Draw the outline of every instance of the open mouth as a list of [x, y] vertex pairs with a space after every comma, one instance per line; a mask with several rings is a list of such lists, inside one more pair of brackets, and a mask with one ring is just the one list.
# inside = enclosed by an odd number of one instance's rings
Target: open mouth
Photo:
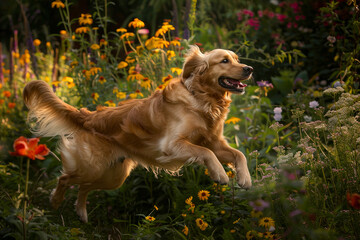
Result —
[[[223, 76], [218, 79], [218, 81], [220, 86], [226, 89], [232, 91], [230, 92], [242, 93], [245, 91], [245, 87], [248, 86], [240, 81], [242, 80], [239, 80]], [[246, 79], [241, 79], [244, 80], [248, 80]]]

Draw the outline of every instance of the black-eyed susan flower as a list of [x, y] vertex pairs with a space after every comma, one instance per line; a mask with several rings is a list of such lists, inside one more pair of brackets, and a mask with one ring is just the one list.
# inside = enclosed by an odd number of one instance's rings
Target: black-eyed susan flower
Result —
[[210, 197], [210, 192], [206, 190], [200, 190], [198, 193], [198, 198], [201, 200], [208, 200], [209, 195]]
[[180, 48], [181, 44], [180, 41], [176, 40], [172, 40], [171, 42], [170, 40], [170, 45], [177, 46], [179, 46]]
[[204, 231], [208, 227], [208, 223], [207, 223], [203, 220], [201, 218], [197, 218], [195, 221], [197, 226], [201, 229], [200, 230]]
[[41, 43], [42, 42], [38, 39], [35, 39], [33, 42], [34, 47], [35, 46], [39, 46]]
[[51, 3], [51, 7], [53, 8], [57, 7], [55, 8], [65, 8], [65, 6], [63, 2], [60, 1], [62, 0], [56, 0]]
[[95, 105], [95, 101], [97, 101], [99, 97], [99, 94], [95, 92], [96, 93], [92, 93], [91, 96], [92, 100], [93, 98], [93, 102]]
[[144, 22], [140, 20], [137, 18], [136, 17], [133, 21], [128, 24], [128, 27], [138, 28], [142, 28], [146, 26], [145, 25]]
[[265, 218], [260, 219], [259, 224], [259, 226], [262, 226], [266, 228], [267, 229], [269, 229], [271, 227], [275, 227], [275, 222], [272, 218], [268, 217], [263, 217]]
[[188, 227], [185, 225], [183, 230], [182, 231], [184, 234], [185, 235], [187, 236], [189, 231]]
[[120, 69], [124, 68], [128, 66], [128, 63], [124, 61], [122, 61], [118, 64], [117, 68]]
[[87, 27], [79, 27], [75, 29], [75, 33], [79, 34], [83, 33], [87, 33], [89, 30], [89, 28]]
[[263, 234], [263, 238], [268, 239], [272, 239], [273, 237], [272, 233], [270, 232], [264, 232]]
[[111, 100], [109, 100], [104, 103], [106, 104], [110, 107], [114, 107], [117, 105]]
[[92, 16], [91, 14], [81, 14], [81, 17], [79, 19], [79, 24], [82, 25], [88, 25], [86, 24], [91, 25], [93, 23]]
[[109, 45], [108, 44], [108, 42], [104, 39], [100, 39], [100, 47], [103, 46]]
[[257, 235], [257, 232], [253, 230], [251, 230], [247, 232], [246, 235], [246, 239], [248, 240], [255, 239]]
[[151, 85], [151, 80], [148, 78], [144, 77], [141, 81], [141, 87], [148, 89], [150, 89]]
[[135, 61], [135, 59], [128, 55], [125, 60], [127, 63], [134, 63]]
[[137, 98], [139, 96], [144, 97], [144, 96], [141, 92], [141, 91], [137, 89], [134, 93], [129, 94], [129, 97], [133, 99]]
[[155, 221], [156, 218], [151, 216], [149, 216], [145, 217], [146, 220], [152, 222], [150, 221]]
[[171, 80], [172, 78], [173, 80], [173, 76], [169, 74], [170, 75], [166, 75], [168, 76], [162, 78], [162, 82], [165, 83]]
[[231, 124], [229, 123], [235, 124], [240, 121], [241, 121], [241, 119], [236, 117], [232, 117], [224, 122], [226, 123], [224, 124]]
[[165, 86], [161, 84], [157, 86], [156, 90], [160, 90], [160, 91], [164, 89], [165, 87]]
[[102, 84], [104, 84], [106, 81], [105, 77], [101, 76], [99, 78], [99, 82]]

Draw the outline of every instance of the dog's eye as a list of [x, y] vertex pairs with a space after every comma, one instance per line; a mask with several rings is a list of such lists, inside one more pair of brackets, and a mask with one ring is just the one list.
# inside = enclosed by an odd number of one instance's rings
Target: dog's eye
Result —
[[228, 63], [229, 61], [229, 60], [225, 58], [225, 59], [222, 60], [221, 63]]

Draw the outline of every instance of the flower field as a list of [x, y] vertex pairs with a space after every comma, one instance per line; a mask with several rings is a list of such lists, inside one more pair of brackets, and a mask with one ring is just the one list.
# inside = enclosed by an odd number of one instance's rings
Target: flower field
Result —
[[[58, 32], [41, 33], [39, 29], [30, 31], [32, 13], [25, 11], [27, 4], [17, 3], [25, 12], [22, 16], [24, 29], [14, 29], [7, 38], [1, 36], [0, 53], [0, 239], [268, 239], [360, 239], [360, 145], [360, 6], [357, 0], [317, 1], [238, 1], [174, 1], [172, 8], [163, 1], [132, 1], [138, 7], [121, 22], [114, 21], [115, 13], [122, 5], [121, 1], [95, 0], [86, 8], [89, 12], [76, 13], [78, 1], [57, 0], [46, 3], [46, 7], [57, 13], [60, 20]], [[87, 204], [89, 223], [82, 223], [76, 214], [74, 205], [78, 186], [71, 186], [62, 205], [56, 210], [51, 208], [49, 198], [61, 173], [60, 155], [57, 151], [57, 138], [36, 138], [29, 130], [33, 123], [27, 119], [27, 110], [22, 99], [22, 90], [27, 82], [37, 79], [47, 82], [62, 100], [78, 108], [93, 110], [100, 106], [116, 107], [123, 100], [149, 97], [154, 91], [162, 91], [173, 78], [181, 77], [183, 60], [190, 45], [198, 45], [203, 52], [218, 48], [230, 49], [238, 54], [240, 61], [255, 68], [253, 78], [247, 82], [245, 95], [232, 95], [232, 102], [223, 132], [231, 146], [243, 152], [247, 158], [253, 184], [251, 190], [243, 190], [237, 185], [235, 171], [229, 166], [223, 165], [230, 180], [229, 185], [218, 185], [211, 180], [207, 169], [201, 165], [186, 166], [175, 176], [162, 171], [157, 174], [140, 167], [134, 170], [120, 189], [95, 191], [89, 195]]]

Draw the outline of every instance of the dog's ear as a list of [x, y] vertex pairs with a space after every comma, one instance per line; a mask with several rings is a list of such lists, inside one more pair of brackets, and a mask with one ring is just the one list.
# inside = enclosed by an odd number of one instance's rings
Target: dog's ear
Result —
[[204, 59], [204, 54], [200, 51], [199, 47], [195, 45], [193, 45], [189, 50], [186, 55], [185, 61], [183, 66], [182, 77], [184, 79], [190, 78], [191, 74], [196, 74], [194, 75], [200, 74], [200, 75], [208, 68], [208, 64], [205, 58]]

